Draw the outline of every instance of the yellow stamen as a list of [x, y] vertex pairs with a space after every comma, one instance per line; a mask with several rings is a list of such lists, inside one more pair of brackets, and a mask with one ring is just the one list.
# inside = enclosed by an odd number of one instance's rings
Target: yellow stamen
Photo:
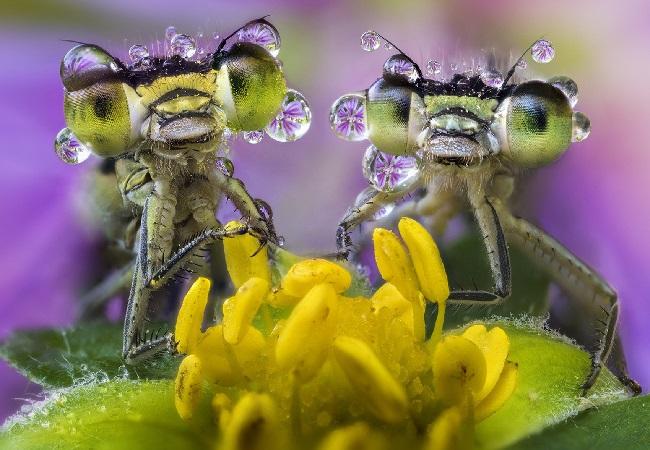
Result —
[[252, 321], [269, 289], [268, 282], [260, 278], [252, 277], [242, 285], [234, 296], [226, 300], [223, 305], [223, 327], [224, 339], [230, 344], [238, 344], [249, 330]]
[[280, 369], [291, 370], [299, 382], [306, 382], [318, 373], [327, 356], [328, 348], [334, 336], [337, 306], [336, 292], [331, 284], [322, 283], [314, 286], [294, 308], [284, 327], [280, 332], [275, 350], [276, 360]]
[[483, 354], [476, 344], [461, 336], [447, 336], [436, 346], [433, 357], [433, 382], [436, 396], [449, 405], [461, 404], [466, 398], [469, 393], [475, 394], [481, 391], [485, 383], [486, 373], [486, 362]]
[[333, 431], [327, 435], [318, 447], [318, 450], [372, 450], [384, 447], [377, 444], [383, 444], [379, 439], [374, 439], [369, 426], [364, 423], [355, 423], [355, 424], [342, 428]]
[[175, 382], [175, 403], [176, 409], [179, 415], [183, 420], [187, 420], [191, 419], [194, 411], [200, 399], [202, 378], [201, 363], [200, 359], [194, 355], [189, 355], [183, 359], [180, 365]]
[[506, 401], [513, 393], [517, 383], [518, 369], [517, 364], [509, 361], [507, 361], [504, 366], [501, 375], [493, 389], [489, 393], [476, 407], [474, 412], [476, 421], [480, 421], [486, 418], [501, 408]]
[[407, 407], [407, 397], [403, 386], [399, 384], [386, 368], [369, 346], [364, 342], [358, 339], [345, 336], [338, 336], [334, 343], [334, 356], [352, 386], [368, 405], [370, 410], [380, 419], [387, 422], [399, 422], [405, 418]]
[[472, 447], [472, 436], [471, 429], [467, 429], [468, 425], [464, 424], [463, 415], [458, 407], [451, 407], [440, 413], [432, 425], [427, 436], [427, 442], [425, 446], [425, 450], [470, 450]]
[[[228, 272], [236, 289], [240, 287], [250, 278], [254, 277], [261, 278], [270, 284], [271, 280], [266, 246], [260, 249], [260, 243], [258, 239], [248, 234], [244, 234], [228, 238], [223, 240], [226, 264]], [[232, 221], [225, 225], [226, 230], [234, 229], [242, 226], [242, 224], [236, 221]]]
[[190, 354], [199, 340], [201, 335], [201, 327], [210, 289], [210, 280], [200, 276], [192, 285], [183, 299], [178, 315], [175, 328], [174, 337], [177, 342], [177, 351], [184, 354]]
[[[385, 283], [370, 297], [377, 314], [381, 309], [386, 308], [397, 318], [403, 322], [412, 332], [414, 332], [414, 309], [412, 303], [407, 300], [393, 284], [389, 283]], [[415, 320], [423, 321], [422, 314]]]
[[232, 403], [229, 397], [225, 394], [221, 393], [218, 393], [214, 395], [211, 403], [213, 411], [215, 415], [215, 420], [219, 427], [222, 432], [226, 429], [231, 417], [231, 411]]
[[351, 283], [351, 276], [347, 270], [335, 263], [324, 259], [307, 259], [294, 264], [283, 279], [281, 285], [286, 294], [296, 297], [301, 298], [313, 287], [318, 284], [325, 283], [331, 284], [337, 293], [341, 293], [347, 290]]
[[374, 251], [376, 264], [381, 275], [384, 280], [395, 285], [406, 298], [411, 301], [415, 301], [418, 297], [418, 288], [416, 275], [409, 257], [399, 238], [390, 231], [382, 228], [376, 228], [373, 233]]
[[433, 302], [441, 302], [446, 300], [449, 295], [449, 287], [447, 277], [439, 251], [432, 237], [423, 226], [416, 221], [407, 217], [403, 217], [399, 222], [398, 227], [402, 238], [408, 248], [419, 283], [420, 289], [426, 298]]
[[484, 325], [478, 324], [468, 328], [462, 335], [476, 344], [482, 352], [486, 362], [486, 376], [485, 383], [481, 391], [476, 394], [475, 401], [479, 402], [487, 396], [494, 388], [502, 372], [509, 350], [509, 339], [505, 332], [500, 327], [494, 327], [488, 332]]
[[268, 450], [282, 448], [282, 437], [279, 431], [279, 414], [276, 406], [270, 396], [265, 394], [247, 393], [237, 402], [233, 410], [230, 421], [224, 433], [223, 448], [227, 450]]

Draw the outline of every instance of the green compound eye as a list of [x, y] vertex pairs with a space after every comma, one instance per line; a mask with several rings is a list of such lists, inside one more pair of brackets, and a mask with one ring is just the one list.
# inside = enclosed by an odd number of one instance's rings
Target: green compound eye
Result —
[[275, 116], [280, 108], [287, 91], [285, 79], [278, 61], [265, 49], [255, 44], [241, 42], [236, 44], [224, 55], [217, 55], [213, 63], [213, 68], [218, 71], [216, 95], [218, 100], [222, 103], [227, 116], [229, 127], [237, 131], [251, 131], [265, 128]]
[[549, 84], [539, 81], [530, 81], [517, 86], [511, 96], [507, 101], [506, 122], [506, 128], [507, 144], [503, 151], [512, 161], [525, 167], [535, 167], [545, 165], [559, 158], [569, 146], [572, 140], [572, 109], [566, 96], [558, 89]]
[[425, 126], [426, 118], [424, 113], [425, 107], [422, 98], [411, 88], [407, 86], [396, 86], [383, 79], [378, 79], [367, 92], [366, 110], [368, 126], [368, 138], [377, 148], [383, 152], [399, 155], [411, 153], [417, 148], [416, 140], [418, 135]]
[[132, 134], [129, 107], [126, 90], [127, 86], [119, 82], [102, 82], [71, 92], [65, 91], [64, 110], [66, 123], [68, 127], [82, 144], [89, 148], [92, 152], [102, 157], [111, 157], [120, 155], [128, 150]]

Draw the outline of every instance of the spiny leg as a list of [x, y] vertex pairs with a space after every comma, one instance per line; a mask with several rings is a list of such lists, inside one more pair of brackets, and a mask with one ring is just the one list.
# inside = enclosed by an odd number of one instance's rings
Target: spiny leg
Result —
[[491, 201], [485, 197], [474, 199], [470, 199], [475, 217], [480, 228], [490, 264], [491, 271], [494, 283], [494, 291], [480, 290], [452, 290], [448, 299], [454, 304], [497, 304], [508, 298], [511, 292], [511, 269], [509, 253], [503, 229], [498, 215]]
[[[343, 259], [348, 259], [353, 249], [353, 244], [350, 235], [350, 231], [365, 221], [370, 221], [381, 208], [396, 202], [410, 192], [391, 193], [372, 190], [369, 195], [365, 195], [362, 202], [348, 209], [338, 226], [336, 235], [337, 251], [337, 256]], [[419, 186], [415, 185], [411, 190], [415, 190]]]
[[200, 258], [199, 253], [212, 243], [225, 238], [246, 233], [249, 228], [243, 227], [230, 230], [208, 228], [201, 232], [182, 245], [159, 267], [151, 267], [147, 255], [146, 244], [149, 231], [147, 216], [149, 211], [149, 198], [143, 211], [142, 222], [140, 233], [140, 246], [137, 257], [132, 284], [127, 307], [123, 337], [123, 357], [128, 364], [133, 364], [164, 351], [175, 352], [175, 344], [172, 333], [168, 333], [163, 336], [152, 339], [148, 339], [144, 330], [147, 312], [152, 293], [164, 285], [189, 264], [195, 263], [192, 258]]
[[266, 208], [270, 209], [266, 203], [258, 199], [254, 199], [248, 192], [244, 184], [241, 180], [225, 174], [216, 168], [215, 171], [211, 174], [211, 178], [218, 190], [230, 200], [242, 215], [252, 231], [259, 235], [263, 243], [270, 242], [277, 245], [279, 244], [272, 221], [272, 215], [265, 212]]
[[[619, 309], [617, 296], [613, 289], [592, 269], [581, 261], [560, 243], [535, 226], [523, 219], [515, 217], [507, 210], [499, 200], [495, 200], [495, 205], [498, 211], [510, 241], [526, 253], [572, 298], [592, 306], [594, 310], [602, 312], [603, 318], [593, 317], [594, 321], [600, 322], [603, 326], [596, 350], [591, 355], [591, 369], [582, 387], [584, 394], [593, 386], [604, 364], [612, 353], [616, 356], [622, 357], [622, 351], [617, 350], [613, 351], [619, 338], [616, 330]], [[620, 379], [633, 393], [639, 394], [639, 385], [628, 376], [624, 360], [620, 360], [616, 362]]]

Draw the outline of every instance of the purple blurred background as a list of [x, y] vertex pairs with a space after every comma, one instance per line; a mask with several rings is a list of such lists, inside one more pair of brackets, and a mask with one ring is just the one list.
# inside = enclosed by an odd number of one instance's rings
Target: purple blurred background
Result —
[[[226, 34], [249, 19], [269, 14], [282, 35], [281, 57], [291, 87], [301, 90], [310, 100], [314, 118], [310, 133], [297, 144], [280, 144], [267, 139], [257, 146], [238, 141], [234, 148], [235, 173], [247, 183], [252, 193], [267, 200], [273, 206], [278, 230], [286, 237], [289, 249], [321, 253], [333, 251], [336, 222], [364, 185], [359, 165], [366, 144], [341, 142], [330, 132], [327, 119], [330, 103], [341, 94], [365, 88], [380, 75], [381, 66], [390, 53], [382, 49], [370, 55], [359, 48], [359, 35], [370, 27], [389, 37], [423, 66], [429, 58], [444, 58], [443, 49], [457, 46], [492, 47], [518, 53], [541, 35], [553, 42], [558, 54], [552, 63], [532, 68], [541, 75], [567, 74], [577, 81], [581, 92], [578, 109], [590, 115], [593, 129], [588, 141], [574, 146], [561, 161], [532, 175], [519, 189], [525, 213], [601, 272], [618, 289], [622, 302], [621, 328], [632, 375], [646, 387], [650, 386], [650, 328], [646, 323], [650, 306], [649, 220], [650, 152], [644, 139], [650, 108], [648, 45], [650, 41], [650, 9], [646, 1], [549, 1], [521, 2], [513, 0], [413, 1], [216, 1], [124, 0], [79, 2], [24, 0], [0, 4], [0, 49], [2, 98], [0, 116], [4, 143], [0, 166], [1, 232], [0, 273], [0, 340], [18, 328], [71, 324], [74, 314], [73, 304], [89, 258], [92, 233], [83, 227], [75, 197], [83, 174], [92, 166], [92, 161], [71, 168], [58, 160], [51, 147], [55, 135], [64, 125], [58, 63], [71, 45], [62, 38], [96, 43], [123, 57], [131, 44], [149, 42], [164, 35], [165, 27], [172, 24], [182, 33]], [[23, 398], [36, 389], [4, 363], [0, 363], [0, 419], [18, 409]]]

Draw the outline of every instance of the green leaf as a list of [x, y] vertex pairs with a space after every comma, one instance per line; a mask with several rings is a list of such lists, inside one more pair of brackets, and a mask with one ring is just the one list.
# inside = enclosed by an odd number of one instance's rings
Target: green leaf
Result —
[[501, 448], [575, 415], [585, 409], [619, 401], [627, 397], [624, 387], [609, 370], [603, 369], [595, 385], [589, 392], [587, 397], [582, 397], [580, 386], [585, 380], [589, 371], [590, 363], [589, 355], [563, 338], [544, 330], [541, 321], [516, 322], [506, 321], [490, 323], [502, 327], [509, 336], [511, 345], [508, 360], [518, 363], [518, 377], [515, 392], [497, 412], [477, 425], [476, 436], [478, 447], [484, 449]]
[[122, 327], [108, 324], [88, 324], [70, 329], [46, 329], [15, 332], [0, 347], [0, 356], [24, 375], [32, 381], [49, 388], [70, 386], [82, 382], [101, 381], [117, 377], [132, 379], [143, 378], [147, 379], [170, 378], [174, 377], [179, 361], [175, 358], [168, 356], [162, 356], [137, 366], [125, 366], [121, 356], [121, 341]]
[[35, 405], [33, 412], [26, 416], [17, 416], [10, 419], [0, 436], [0, 449], [18, 449], [25, 450], [48, 449], [138, 449], [142, 450], [187, 449], [212, 449], [216, 438], [216, 429], [211, 423], [209, 396], [205, 396], [194, 419], [190, 422], [181, 421], [175, 410], [173, 396], [174, 382], [170, 380], [162, 381], [139, 381], [120, 380], [92, 386], [83, 386], [71, 389], [64, 389], [54, 393], [44, 404]]
[[[535, 316], [541, 316], [547, 314], [549, 309], [548, 300], [548, 289], [550, 280], [533, 263], [527, 256], [513, 247], [509, 247], [512, 271], [512, 293], [509, 299], [500, 305], [488, 307], [480, 306], [474, 306], [470, 308], [450, 305], [445, 323], [446, 328], [453, 328], [473, 320], [487, 318], [494, 316], [507, 316], [511, 314], [517, 316], [523, 314]], [[476, 231], [465, 235], [450, 245], [444, 252], [443, 258], [450, 282], [452, 288], [472, 289], [476, 286], [483, 289], [491, 289], [493, 283], [485, 248], [480, 235]]]
[[508, 449], [515, 450], [576, 450], [580, 449], [599, 450], [621, 449], [630, 450], [647, 450], [650, 446], [650, 397], [646, 396], [623, 401], [584, 412], [578, 416], [547, 429], [541, 433], [519, 442]]

